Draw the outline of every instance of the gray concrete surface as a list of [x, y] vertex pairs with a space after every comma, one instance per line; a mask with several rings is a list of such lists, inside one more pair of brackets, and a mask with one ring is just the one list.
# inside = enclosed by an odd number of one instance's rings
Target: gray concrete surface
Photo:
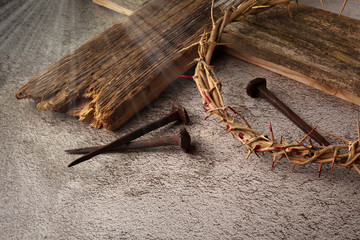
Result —
[[[0, 130], [1, 136], [0, 161], [0, 239], [360, 239], [359, 176], [352, 173], [346, 176], [346, 169], [337, 167], [331, 172], [328, 166], [324, 167], [322, 175], [318, 180], [317, 165], [298, 167], [291, 173], [291, 164], [284, 161], [270, 171], [271, 157], [267, 155], [245, 159], [246, 149], [228, 134], [215, 119], [203, 120], [204, 116], [199, 95], [192, 80], [177, 80], [156, 100], [128, 123], [115, 132], [91, 128], [72, 117], [57, 113], [39, 111], [32, 100], [17, 101], [14, 97], [14, 92], [42, 70], [85, 42], [120, 20], [123, 16], [92, 4], [90, 0], [19, 0], [7, 1], [1, 0], [0, 5]], [[277, 137], [283, 136], [289, 142], [298, 140], [304, 135], [294, 125], [265, 102], [248, 98], [243, 90], [247, 82], [256, 77], [268, 78], [269, 88], [309, 123], [349, 139], [356, 139], [356, 116], [360, 107], [328, 95], [284, 77], [220, 53], [214, 62], [215, 68], [223, 82], [223, 93], [226, 103], [242, 112], [257, 131], [267, 132], [270, 120]], [[72, 168], [66, 166], [76, 157], [64, 154], [64, 149], [107, 143], [140, 125], [168, 112], [172, 102], [180, 103], [188, 110], [192, 123], [187, 128], [193, 139], [194, 150], [188, 155], [175, 148], [166, 148], [128, 153], [102, 155]], [[344, 14], [360, 19], [360, 3], [354, 0], [349, 2]], [[171, 134], [178, 131], [179, 125], [173, 124], [156, 131], [146, 137]], [[324, 1], [329, 10], [337, 12], [341, 6], [341, 1]], [[299, 1], [318, 6], [318, 1]]]

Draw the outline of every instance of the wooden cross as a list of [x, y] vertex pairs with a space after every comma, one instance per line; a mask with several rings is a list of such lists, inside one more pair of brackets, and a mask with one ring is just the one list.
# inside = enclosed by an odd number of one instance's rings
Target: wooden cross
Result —
[[[130, 15], [71, 53], [36, 76], [15, 93], [17, 98], [32, 98], [38, 102], [38, 108], [42, 110], [55, 110], [79, 117], [79, 120], [98, 128], [103, 126], [111, 130], [119, 127], [159, 95], [168, 85], [192, 66], [191, 64], [197, 56], [197, 46], [186, 48], [197, 41], [201, 35], [211, 27], [211, 0], [152, 0], [134, 12], [122, 12]], [[220, 42], [232, 43], [221, 48], [226, 52], [242, 59], [266, 68], [360, 105], [360, 99], [357, 95], [360, 89], [359, 77], [360, 73], [360, 21], [344, 17], [340, 17], [328, 12], [301, 5], [292, 7], [294, 18], [290, 18], [286, 10], [282, 8], [276, 8], [246, 20], [246, 25], [240, 22], [228, 25]], [[218, 0], [214, 9], [215, 19], [222, 14], [221, 8], [225, 8], [237, 0], [229, 1]], [[99, 3], [109, 6], [109, 0], [95, 0]], [[117, 6], [112, 4], [113, 10], [126, 11]]]

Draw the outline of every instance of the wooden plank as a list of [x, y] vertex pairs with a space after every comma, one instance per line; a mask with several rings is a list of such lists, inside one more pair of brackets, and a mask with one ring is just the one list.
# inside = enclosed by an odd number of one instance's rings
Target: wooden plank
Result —
[[[196, 56], [196, 47], [183, 52], [178, 52], [197, 41], [206, 28], [210, 27], [211, 0], [173, 0], [161, 1], [155, 0], [148, 3], [125, 19], [91, 40], [32, 79], [16, 93], [16, 98], [32, 98], [38, 102], [38, 108], [42, 110], [53, 110], [67, 113], [79, 117], [79, 120], [87, 123], [95, 127], [105, 127], [109, 129], [116, 129], [155, 98], [175, 79], [191, 67], [190, 63]], [[219, 7], [224, 7], [222, 1], [218, 1], [214, 12], [217, 17], [221, 12]]]
[[[250, 21], [253, 28], [250, 29], [248, 24], [243, 26], [244, 22], [233, 23], [227, 29], [227, 33], [225, 33], [222, 40], [225, 42], [232, 42], [232, 45], [222, 47], [224, 51], [236, 57], [298, 81], [317, 89], [355, 104], [360, 105], [360, 100], [359, 91], [351, 86], [347, 90], [333, 86], [331, 81], [326, 76], [322, 79], [314, 79], [308, 71], [298, 72], [296, 66], [286, 66], [280, 62], [275, 63], [273, 56], [273, 49], [269, 48], [265, 50], [272, 53], [267, 54], [269, 60], [265, 60], [261, 55], [256, 54], [257, 52], [249, 51], [249, 42], [244, 40], [247, 39], [247, 32], [256, 32], [260, 34], [266, 30], [265, 34], [280, 31], [274, 27], [282, 27], [276, 23], [270, 22], [273, 20], [272, 16], [278, 14], [280, 10], [286, 12], [282, 9], [278, 8], [269, 11], [266, 17], [258, 18], [254, 18]], [[338, 38], [347, 38], [348, 35], [344, 35], [339, 29], [344, 29], [344, 26], [348, 26], [346, 31], [359, 33], [360, 22], [357, 20], [341, 17], [340, 18], [345, 24], [338, 21], [339, 18], [333, 14], [325, 11], [302, 5], [293, 5], [296, 9], [297, 17], [292, 20], [299, 21], [298, 24], [302, 26], [302, 34], [309, 34], [308, 29], [308, 23], [303, 18], [312, 13], [315, 16], [322, 16], [322, 24], [318, 25], [311, 23], [312, 27], [316, 27], [316, 32], [320, 34], [326, 33], [329, 34], [327, 26], [332, 26], [331, 36], [335, 34]], [[268, 35], [268, 39], [257, 45], [264, 46], [269, 42], [286, 47], [284, 54], [289, 46], [285, 45], [289, 43], [277, 34]], [[354, 41], [349, 45], [337, 45], [330, 39], [330, 44], [325, 47], [333, 46], [331, 50], [336, 53], [339, 51], [338, 47], [345, 48], [345, 52], [350, 52], [354, 49], [358, 52], [358, 43]], [[312, 49], [303, 49], [303, 46], [295, 45], [295, 50], [299, 52], [307, 50], [307, 54], [312, 54]], [[359, 61], [355, 60], [355, 69], [345, 61], [345, 65], [351, 68], [356, 73], [356, 69], [359, 65]], [[280, 22], [283, 24], [290, 20], [286, 13], [281, 15], [284, 19]], [[341, 39], [340, 42], [346, 43], [349, 39]], [[250, 42], [252, 49], [255, 42]], [[283, 54], [280, 57], [287, 61]], [[342, 76], [347, 78], [346, 71]], [[290, 61], [286, 63], [290, 65], [294, 62]], [[292, 36], [294, 42], [297, 36]], [[335, 81], [341, 81], [341, 79], [336, 78]], [[293, 34], [293, 32], [288, 32], [287, 35]], [[256, 23], [253, 22], [254, 19], [258, 19]], [[359, 55], [355, 51], [355, 57]], [[257, 28], [258, 24], [263, 27]], [[304, 41], [304, 39], [300, 39], [297, 41]], [[243, 29], [240, 32], [237, 28]], [[257, 39], [260, 42], [263, 38]], [[345, 81], [345, 84], [352, 84]], [[348, 25], [348, 21], [353, 22]], [[358, 40], [359, 36], [354, 38]], [[277, 55], [275, 59], [280, 58]], [[320, 56], [327, 58], [327, 53], [326, 56]], [[338, 63], [333, 64], [338, 65]]]
[[278, 6], [256, 16], [251, 16], [244, 20], [230, 24], [225, 30], [221, 42], [232, 43], [223, 48], [227, 53], [291, 78], [353, 103], [360, 105], [360, 99], [359, 95], [360, 89], [360, 21], [328, 12], [323, 10], [301, 5], [297, 6], [293, 4], [291, 9], [294, 17], [290, 18], [284, 7]]
[[330, 85], [325, 84], [318, 81], [305, 75], [285, 67], [253, 56], [233, 49], [225, 48], [224, 51], [231, 55], [248, 62], [269, 70], [290, 78], [302, 83], [319, 90], [342, 99], [351, 103], [355, 104], [360, 105], [360, 97], [357, 95], [358, 93], [351, 92], [334, 87]]

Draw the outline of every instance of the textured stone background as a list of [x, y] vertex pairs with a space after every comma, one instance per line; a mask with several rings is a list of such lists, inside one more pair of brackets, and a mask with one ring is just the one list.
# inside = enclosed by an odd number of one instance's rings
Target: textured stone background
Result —
[[[41, 71], [124, 17], [111, 11], [95, 5], [89, 0], [17, 0], [7, 1], [1, 0], [0, 5], [0, 131], [1, 135], [0, 148], [1, 165], [0, 170], [0, 239], [9, 239], [240, 239], [360, 239], [359, 196], [359, 175], [347, 174], [345, 169], [336, 166], [332, 173], [328, 166], [324, 167], [322, 175], [318, 180], [317, 165], [298, 167], [291, 173], [291, 165], [285, 160], [270, 171], [271, 157], [267, 155], [245, 159], [246, 149], [228, 134], [213, 117], [205, 121], [200, 97], [193, 82], [185, 79], [177, 80], [155, 101], [119, 130], [112, 132], [102, 129], [94, 129], [64, 114], [38, 111], [32, 99], [19, 101], [14, 98], [14, 92]], [[244, 90], [247, 82], [256, 77], [264, 77], [268, 79], [269, 88], [309, 123], [349, 139], [356, 139], [356, 115], [360, 107], [328, 95], [284, 77], [223, 54], [217, 54], [215, 62], [216, 70], [223, 82], [223, 93], [226, 103], [241, 111], [256, 130], [267, 132], [270, 120], [277, 137], [283, 136], [288, 142], [299, 140], [304, 134], [266, 102], [247, 97]], [[127, 132], [168, 112], [173, 102], [181, 104], [188, 110], [192, 123], [187, 128], [193, 139], [194, 150], [188, 155], [175, 148], [166, 148], [128, 153], [102, 155], [70, 169], [66, 166], [76, 157], [64, 154], [64, 149], [107, 143]], [[360, 1], [350, 1], [343, 14], [360, 19]], [[180, 125], [171, 124], [145, 137], [176, 133]], [[343, 1], [325, 1], [327, 9], [338, 12]], [[319, 1], [308, 0], [299, 2], [319, 7]]]

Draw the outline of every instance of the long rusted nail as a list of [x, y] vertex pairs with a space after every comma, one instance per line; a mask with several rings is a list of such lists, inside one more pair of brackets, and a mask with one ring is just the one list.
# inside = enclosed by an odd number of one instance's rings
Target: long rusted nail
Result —
[[[160, 137], [153, 138], [148, 140], [143, 140], [131, 142], [120, 146], [111, 150], [111, 152], [119, 152], [136, 149], [142, 149], [158, 147], [163, 146], [179, 146], [185, 153], [189, 150], [191, 142], [191, 138], [189, 134], [183, 126], [180, 130], [180, 133], [174, 136]], [[95, 150], [99, 148], [99, 146], [95, 147], [91, 147], [83, 148], [76, 149], [66, 150], [65, 151], [70, 154], [85, 154]]]
[[185, 109], [177, 105], [173, 104], [172, 107], [172, 111], [166, 116], [158, 120], [151, 123], [147, 124], [116, 140], [106, 145], [96, 149], [92, 151], [77, 159], [67, 166], [70, 167], [90, 159], [95, 156], [105, 152], [110, 151], [135, 139], [146, 134], [171, 122], [178, 121], [185, 123], [185, 124], [189, 122], [189, 119]]
[[271, 104], [281, 112], [302, 130], [306, 133], [312, 131], [309, 136], [319, 143], [326, 146], [330, 145], [328, 141], [324, 138], [310, 126], [305, 122], [295, 113], [288, 107], [283, 103], [271, 92], [267, 89], [266, 84], [266, 79], [262, 78], [257, 78], [251, 81], [250, 81], [246, 89], [248, 95], [254, 98], [261, 98], [268, 101]]

